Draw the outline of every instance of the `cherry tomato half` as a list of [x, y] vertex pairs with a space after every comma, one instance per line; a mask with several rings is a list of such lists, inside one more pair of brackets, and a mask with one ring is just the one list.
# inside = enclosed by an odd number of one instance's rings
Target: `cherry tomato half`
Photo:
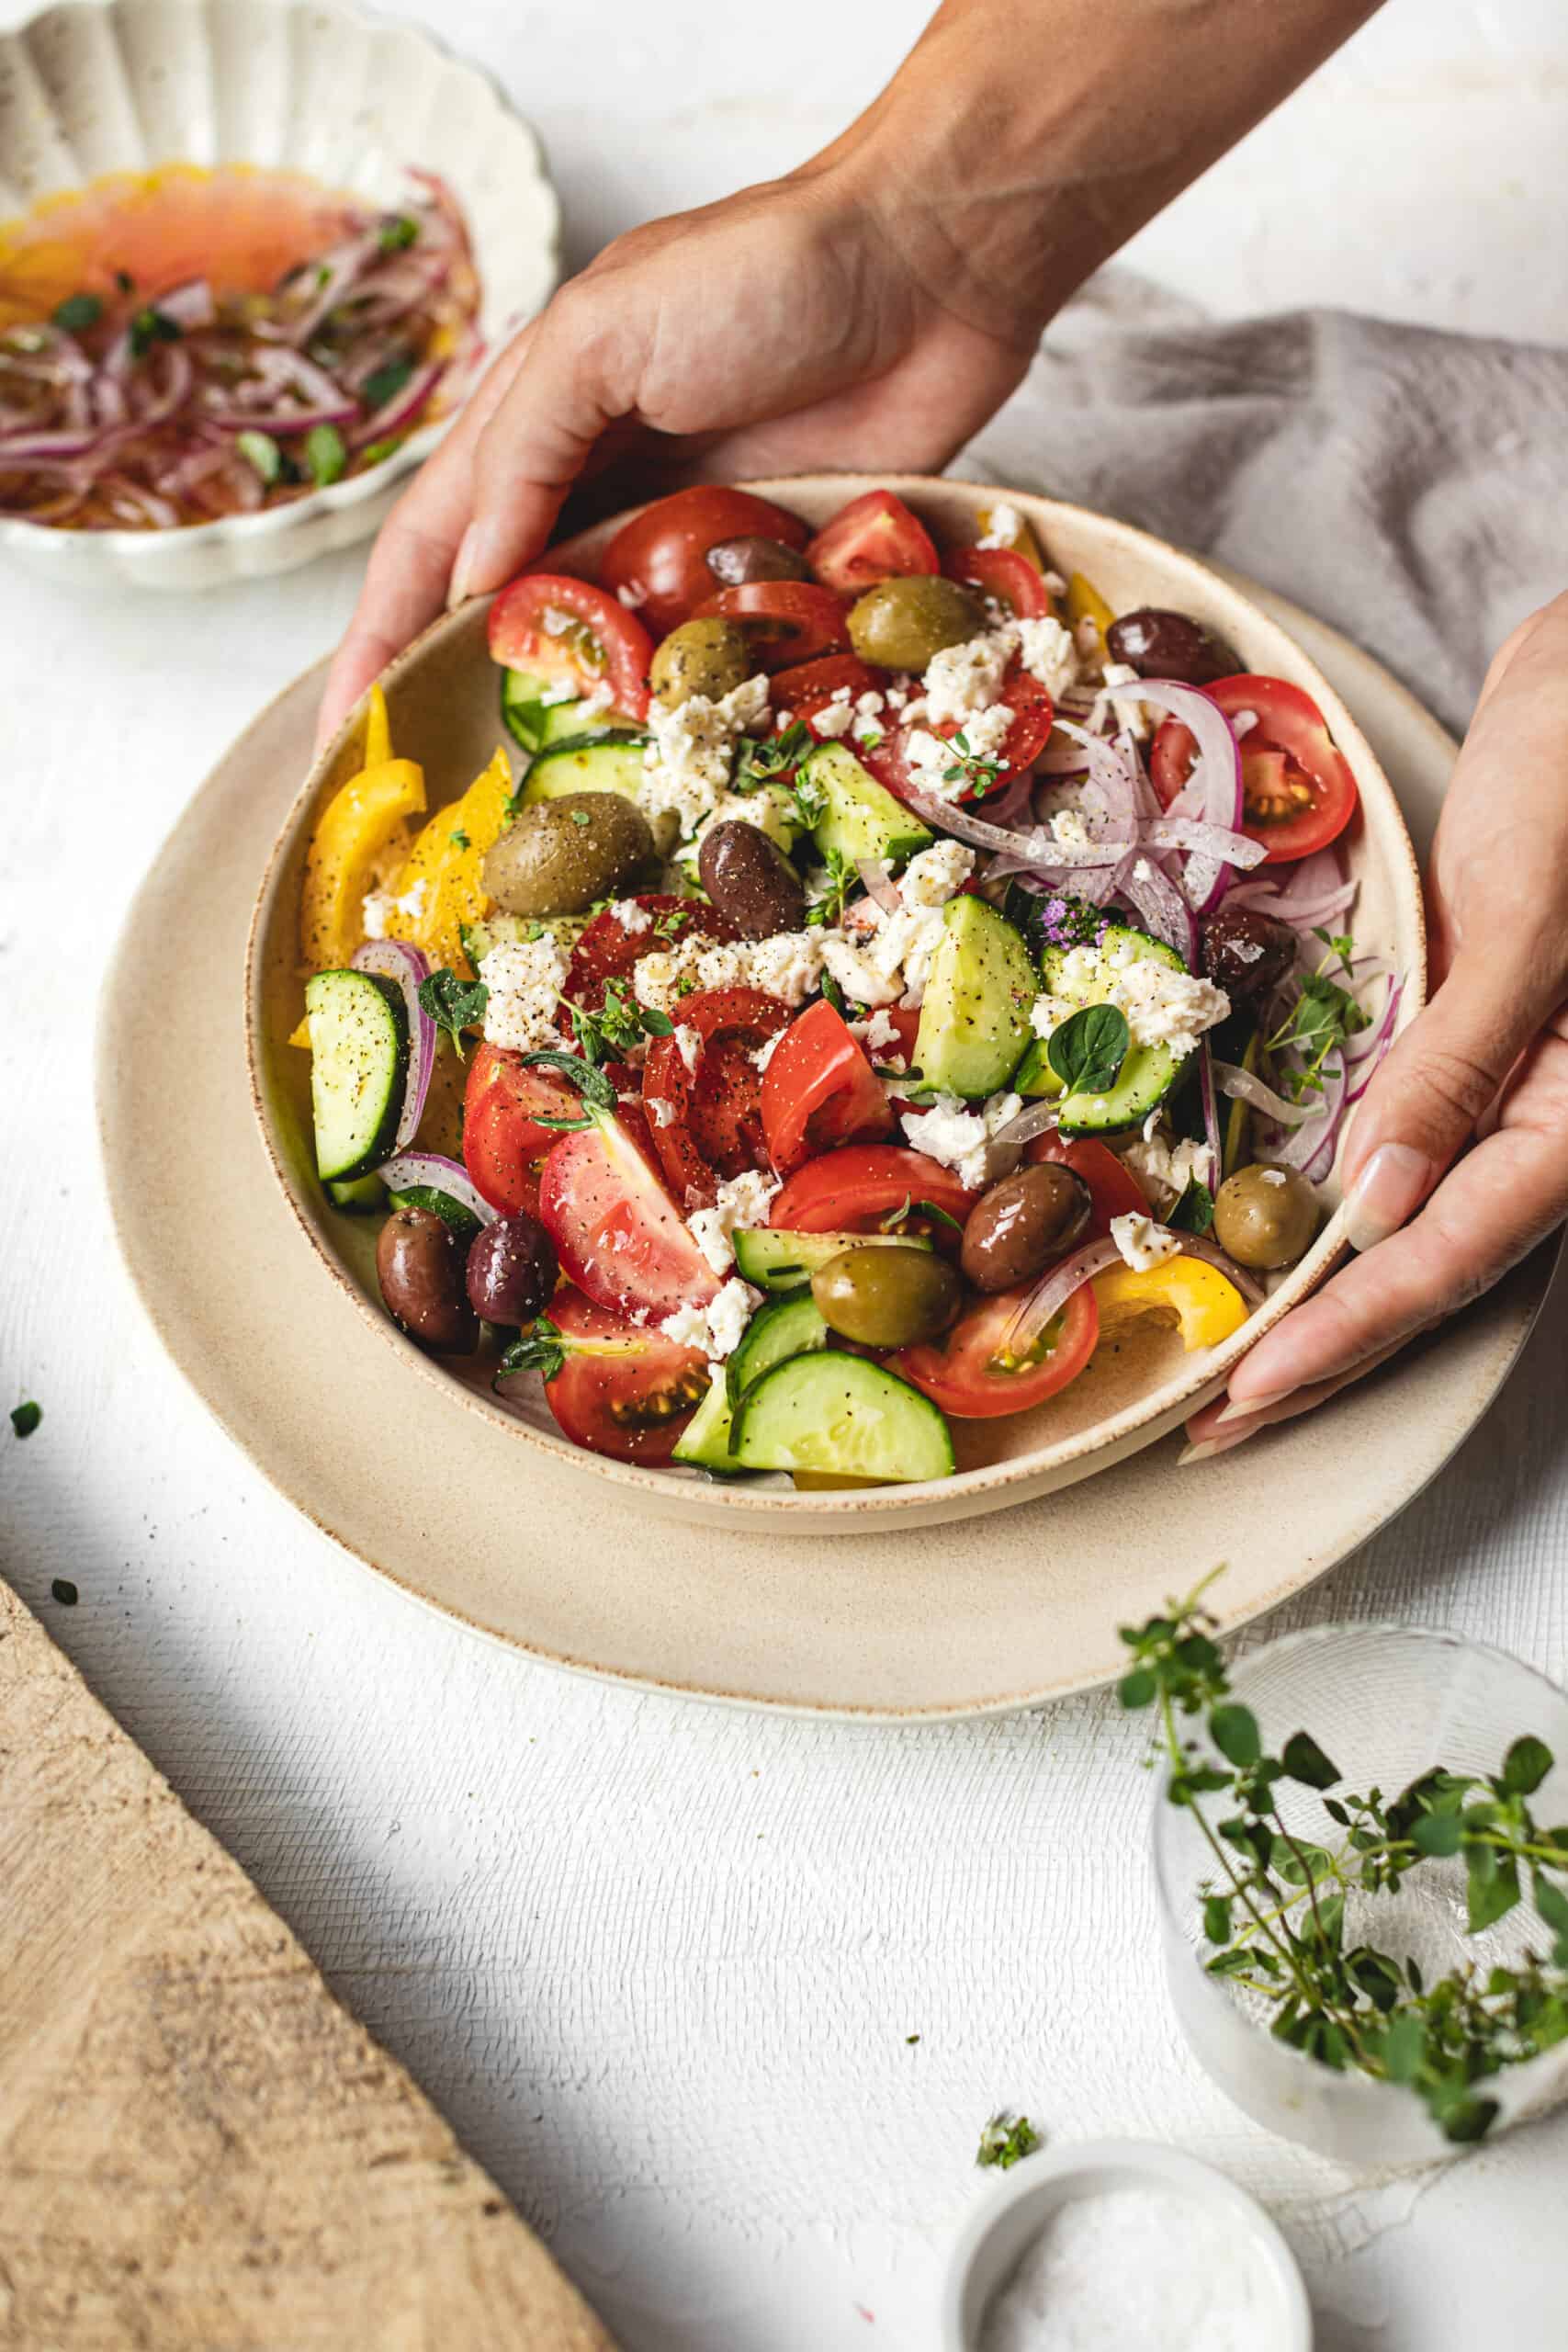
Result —
[[642, 1081], [652, 1141], [672, 1193], [688, 1211], [714, 1204], [718, 1180], [767, 1166], [760, 1103], [763, 1080], [753, 1057], [764, 1043], [790, 1024], [791, 1010], [780, 1000], [750, 986], [693, 993], [677, 1007], [680, 1028], [695, 1032], [702, 1046], [695, 1071], [690, 1070], [678, 1035], [656, 1038], [649, 1046]]
[[846, 607], [838, 596], [814, 582], [774, 580], [724, 588], [697, 605], [693, 617], [725, 617], [742, 627], [755, 664], [770, 673], [815, 660], [818, 656], [848, 648]]
[[679, 1436], [710, 1385], [707, 1362], [700, 1350], [675, 1342], [656, 1329], [637, 1325], [598, 1306], [576, 1289], [564, 1285], [553, 1297], [547, 1313], [561, 1335], [564, 1358], [561, 1369], [544, 1383], [546, 1398], [561, 1431], [577, 1445], [614, 1458], [653, 1465], [669, 1463]]
[[725, 539], [745, 536], [767, 536], [798, 550], [806, 546], [810, 530], [797, 516], [750, 492], [715, 485], [698, 485], [656, 501], [623, 526], [604, 549], [599, 576], [613, 596], [623, 588], [638, 600], [635, 608], [649, 628], [661, 636], [694, 614], [694, 607], [714, 593], [715, 579], [705, 561], [706, 551]]
[[[1314, 700], [1290, 682], [1244, 673], [1216, 681], [1203, 688], [1231, 719], [1249, 710], [1257, 721], [1241, 738], [1245, 832], [1267, 847], [1267, 864], [1293, 863], [1325, 847], [1345, 831], [1359, 808], [1359, 792], [1349, 765], [1334, 742]], [[1151, 752], [1151, 775], [1163, 804], [1168, 806], [1186, 783], [1196, 750], [1190, 729], [1172, 718], [1159, 727]]]
[[558, 1139], [558, 1133], [537, 1123], [544, 1118], [571, 1118], [581, 1115], [581, 1105], [572, 1088], [558, 1075], [525, 1065], [520, 1053], [481, 1043], [474, 1050], [466, 1084], [461, 1150], [468, 1172], [484, 1199], [501, 1213], [537, 1212], [539, 1180], [545, 1159]]
[[640, 621], [615, 600], [590, 583], [563, 574], [530, 573], [514, 580], [498, 594], [489, 615], [489, 650], [496, 662], [570, 685], [580, 697], [607, 684], [616, 710], [636, 720], [646, 717], [649, 701], [648, 675], [654, 642]]
[[1066, 1387], [1083, 1371], [1099, 1340], [1099, 1314], [1092, 1284], [1085, 1282], [1072, 1295], [1046, 1330], [1032, 1358], [1016, 1368], [1007, 1367], [997, 1356], [1012, 1317], [1029, 1292], [1023, 1287], [982, 1297], [941, 1340], [902, 1350], [888, 1358], [889, 1365], [955, 1419], [994, 1418], [1036, 1407]]
[[559, 1136], [546, 1159], [539, 1180], [538, 1216], [554, 1241], [562, 1269], [594, 1303], [615, 1313], [658, 1322], [684, 1306], [705, 1306], [716, 1294], [718, 1283], [660, 1179], [643, 1130], [624, 1114], [598, 1112], [587, 1126]]
[[795, 1019], [769, 1058], [761, 1087], [761, 1114], [768, 1151], [775, 1170], [784, 1178], [832, 1146], [886, 1136], [894, 1132], [894, 1116], [868, 1058], [838, 1012], [823, 999]]
[[1102, 1238], [1109, 1233], [1111, 1218], [1129, 1213], [1147, 1215], [1149, 1204], [1133, 1174], [1108, 1147], [1090, 1138], [1068, 1140], [1053, 1132], [1035, 1138], [1025, 1149], [1026, 1161], [1052, 1161], [1065, 1164], [1083, 1179], [1091, 1193], [1092, 1209], [1085, 1238]]
[[939, 569], [938, 550], [925, 528], [908, 507], [891, 492], [880, 489], [864, 493], [847, 503], [808, 544], [805, 558], [816, 577], [838, 594], [852, 600], [887, 578], [935, 574]]
[[[1015, 659], [1004, 677], [999, 696], [1015, 713], [993, 776], [983, 773], [979, 784], [967, 786], [958, 796], [961, 801], [974, 801], [1005, 786], [1012, 778], [1033, 765], [1045, 747], [1054, 724], [1054, 704], [1046, 688]], [[907, 752], [911, 729], [901, 726], [890, 729], [875, 741], [856, 746], [857, 754], [887, 790], [906, 801], [916, 788]], [[964, 729], [963, 720], [948, 720], [929, 730], [952, 742]]]
[[644, 929], [628, 930], [613, 906], [587, 923], [572, 949], [557, 1018], [564, 1035], [573, 1034], [568, 1003], [595, 1012], [604, 1004], [606, 983], [612, 979], [629, 979], [637, 962], [645, 956], [670, 949], [694, 933], [720, 942], [731, 942], [739, 935], [735, 926], [708, 902], [660, 892], [639, 895], [634, 903], [652, 918]]
[[956, 1248], [959, 1236], [940, 1220], [922, 1219], [914, 1204], [924, 1201], [961, 1225], [980, 1194], [962, 1185], [954, 1172], [923, 1153], [903, 1147], [875, 1143], [852, 1145], [822, 1154], [791, 1175], [771, 1204], [770, 1225], [784, 1229], [807, 1231], [871, 1230], [908, 1201], [912, 1212], [905, 1222], [908, 1230], [929, 1230], [940, 1246]]
[[1050, 617], [1055, 607], [1040, 571], [1027, 558], [1010, 548], [970, 547], [953, 553], [944, 567], [948, 577], [998, 603], [1012, 618]]

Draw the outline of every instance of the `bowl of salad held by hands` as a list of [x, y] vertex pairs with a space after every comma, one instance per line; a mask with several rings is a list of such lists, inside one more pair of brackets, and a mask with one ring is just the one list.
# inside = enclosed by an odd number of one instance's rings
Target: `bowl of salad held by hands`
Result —
[[1246, 1347], [1324, 1276], [1344, 1247], [1336, 1168], [1356, 1103], [1424, 993], [1419, 875], [1393, 794], [1348, 711], [1283, 629], [1199, 562], [1124, 525], [1045, 499], [927, 478], [813, 477], [682, 492], [548, 550], [507, 588], [440, 620], [393, 665], [311, 772], [276, 847], [252, 929], [248, 1014], [256, 1110], [284, 1191], [322, 1261], [419, 1374], [458, 1385], [472, 1408], [671, 1515], [839, 1530], [964, 1516], [1051, 1490], [1154, 1441], [1216, 1390]]

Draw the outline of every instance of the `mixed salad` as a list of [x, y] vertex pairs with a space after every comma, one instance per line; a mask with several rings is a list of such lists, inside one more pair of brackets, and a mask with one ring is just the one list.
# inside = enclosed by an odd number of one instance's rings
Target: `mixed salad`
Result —
[[310, 847], [302, 913], [318, 1170], [338, 1207], [383, 1215], [376, 1258], [388, 1312], [434, 1351], [494, 1351], [496, 1391], [526, 1408], [539, 1391], [566, 1436], [597, 1453], [720, 1476], [786, 1471], [801, 1485], [937, 1479], [954, 1469], [951, 1420], [1037, 1410], [1083, 1374], [1106, 1332], [1158, 1316], [1194, 1351], [1224, 1341], [1314, 1238], [1341, 1125], [1392, 1038], [1401, 978], [1355, 944], [1339, 841], [1357, 815], [1357, 786], [1312, 698], [1288, 681], [1251, 674], [1198, 618], [1168, 610], [1113, 613], [1087, 579], [1055, 572], [1025, 518], [1001, 498], [976, 514], [973, 545], [942, 551], [918, 516], [886, 490], [857, 497], [820, 531], [751, 492], [705, 486], [653, 503], [608, 541], [591, 582], [547, 556], [493, 600], [488, 635], [520, 775], [504, 747], [458, 801], [428, 813], [420, 767], [393, 754], [382, 698], [372, 695], [363, 767], [327, 805]]

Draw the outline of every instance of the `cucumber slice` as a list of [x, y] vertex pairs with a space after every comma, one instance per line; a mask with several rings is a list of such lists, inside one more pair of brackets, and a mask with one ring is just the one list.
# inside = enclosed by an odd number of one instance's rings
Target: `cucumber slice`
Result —
[[878, 1235], [850, 1232], [805, 1232], [768, 1227], [738, 1230], [731, 1236], [738, 1274], [755, 1286], [773, 1295], [798, 1290], [816, 1269], [846, 1249], [882, 1246], [931, 1248], [929, 1238], [899, 1234]]
[[895, 865], [932, 844], [931, 831], [881, 786], [844, 743], [830, 741], [811, 752], [801, 765], [795, 786], [807, 807], [815, 798], [823, 804], [823, 814], [812, 827], [813, 840], [824, 859], [834, 850], [851, 862], [862, 857], [884, 859]]
[[727, 1387], [731, 1408], [749, 1387], [777, 1364], [795, 1355], [813, 1352], [828, 1346], [829, 1330], [807, 1289], [766, 1301], [754, 1314], [727, 1368]]
[[329, 1182], [325, 1188], [333, 1206], [348, 1214], [364, 1215], [377, 1213], [385, 1206], [387, 1196], [379, 1174], [372, 1173], [344, 1182]]
[[510, 669], [502, 673], [501, 702], [503, 724], [523, 749], [533, 754], [555, 743], [604, 733], [627, 723], [610, 711], [586, 713], [580, 699], [550, 700], [555, 686], [552, 681], [527, 673]]
[[[1174, 1090], [1186, 1062], [1165, 1046], [1133, 1046], [1125, 1057], [1116, 1085], [1102, 1096], [1072, 1095], [1062, 1100], [1059, 1125], [1066, 1136], [1115, 1132], [1141, 1123]], [[1041, 957], [1045, 988], [1076, 1008], [1109, 1001], [1120, 965], [1110, 958], [1159, 961], [1179, 971], [1188, 969], [1182, 958], [1169, 945], [1131, 927], [1111, 924], [1103, 934], [1086, 978], [1071, 984], [1063, 977], [1068, 956], [1085, 956], [1087, 951], [1047, 947]], [[1013, 1081], [1019, 1091], [1030, 1096], [1060, 1096], [1062, 1083], [1049, 1066], [1045, 1041], [1036, 1039], [1031, 1046]]]
[[724, 1366], [714, 1366], [709, 1388], [673, 1449], [672, 1460], [725, 1476], [736, 1476], [739, 1469], [729, 1452], [731, 1419]]
[[1031, 1042], [1030, 1015], [1039, 989], [1030, 955], [1019, 932], [989, 904], [971, 893], [952, 899], [944, 910], [942, 937], [931, 962], [913, 1058], [925, 1086], [969, 1099], [982, 1099], [998, 1091], [1009, 1082]]
[[409, 1052], [407, 1020], [401, 993], [391, 981], [350, 969], [314, 973], [306, 984], [305, 996], [311, 1044], [311, 1090], [318, 1171], [323, 1182], [354, 1179], [367, 1172], [392, 1152], [402, 1104]]
[[438, 1187], [430, 1185], [416, 1185], [388, 1194], [393, 1206], [420, 1208], [436, 1215], [462, 1239], [471, 1241], [482, 1228], [479, 1218], [468, 1208]]
[[514, 944], [532, 941], [547, 933], [569, 954], [591, 918], [587, 915], [553, 915], [545, 919], [494, 912], [486, 917], [459, 924], [462, 945], [476, 971], [484, 956], [497, 944]]
[[730, 1443], [733, 1458], [744, 1468], [809, 1472], [891, 1482], [909, 1482], [945, 1477], [955, 1470], [951, 1433], [940, 1409], [907, 1382], [875, 1363], [835, 1350], [793, 1357], [771, 1370], [748, 1389], [736, 1408]]
[[635, 799], [645, 779], [644, 752], [649, 738], [641, 732], [620, 731], [595, 738], [575, 737], [554, 744], [541, 752], [531, 764], [521, 797], [524, 805], [581, 791], [615, 791]]

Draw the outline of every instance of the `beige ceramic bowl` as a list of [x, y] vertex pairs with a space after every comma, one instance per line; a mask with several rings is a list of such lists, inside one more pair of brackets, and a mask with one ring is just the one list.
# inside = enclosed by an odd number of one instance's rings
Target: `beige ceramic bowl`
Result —
[[[648, 1469], [593, 1457], [561, 1438], [542, 1403], [527, 1412], [491, 1396], [488, 1361], [433, 1360], [405, 1340], [383, 1311], [375, 1277], [373, 1232], [328, 1207], [314, 1175], [307, 1057], [285, 1043], [303, 1008], [296, 928], [306, 846], [321, 808], [355, 768], [364, 719], [356, 711], [304, 780], [263, 880], [249, 946], [246, 1018], [254, 1097], [264, 1139], [289, 1203], [323, 1267], [407, 1361], [411, 1375], [459, 1389], [475, 1410], [512, 1430], [523, 1453], [542, 1447], [580, 1472], [586, 1487], [608, 1482], [660, 1515], [761, 1531], [856, 1532], [963, 1518], [1047, 1493], [1106, 1467], [1167, 1433], [1219, 1387], [1246, 1348], [1318, 1283], [1344, 1250], [1344, 1214], [1337, 1207], [1314, 1249], [1230, 1342], [1190, 1356], [1176, 1333], [1148, 1320], [1100, 1348], [1088, 1371], [1062, 1396], [1027, 1415], [953, 1425], [958, 1474], [942, 1481], [846, 1492], [797, 1494], [784, 1477], [723, 1487], [687, 1471]], [[1118, 611], [1150, 604], [1192, 613], [1235, 648], [1248, 668], [1296, 682], [1315, 698], [1359, 779], [1363, 810], [1348, 851], [1361, 889], [1354, 918], [1359, 942], [1390, 956], [1407, 977], [1399, 1024], [1412, 1020], [1424, 999], [1425, 940], [1418, 867], [1393, 792], [1356, 721], [1322, 673], [1279, 625], [1217, 574], [1169, 546], [1125, 525], [1063, 503], [1009, 491], [1008, 500], [1029, 516], [1059, 570], [1084, 571]], [[477, 600], [434, 624], [384, 675], [395, 750], [423, 764], [432, 808], [457, 797], [493, 752], [499, 737], [498, 674], [486, 651], [487, 600]], [[806, 476], [752, 485], [818, 524], [849, 498], [881, 482], [898, 491], [947, 545], [973, 542], [977, 504], [1002, 494], [985, 486], [919, 477]], [[566, 566], [586, 571], [620, 517], [571, 540], [561, 551]]]

